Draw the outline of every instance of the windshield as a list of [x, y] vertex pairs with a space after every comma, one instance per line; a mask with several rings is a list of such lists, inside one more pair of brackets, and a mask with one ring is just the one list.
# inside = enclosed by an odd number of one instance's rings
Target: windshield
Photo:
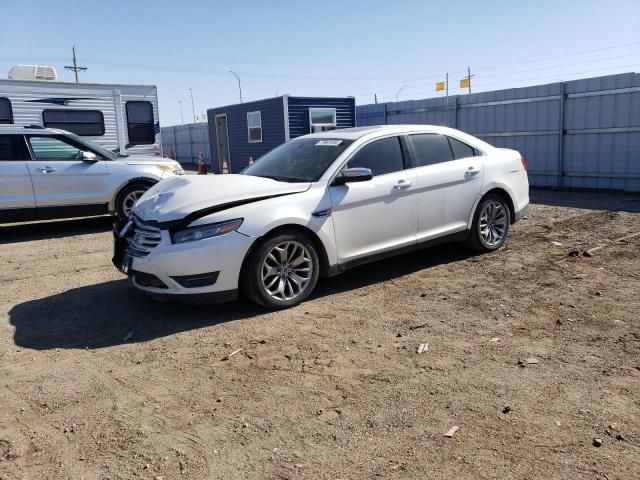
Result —
[[67, 134], [68, 137], [74, 140], [79, 143], [87, 146], [94, 151], [102, 156], [112, 160], [123, 156], [119, 154], [108, 150], [92, 142], [82, 138], [74, 134]]
[[271, 178], [279, 181], [292, 182], [316, 182], [337, 158], [352, 142], [351, 140], [318, 138], [300, 138], [284, 144], [267, 153], [252, 165], [245, 169], [241, 174]]

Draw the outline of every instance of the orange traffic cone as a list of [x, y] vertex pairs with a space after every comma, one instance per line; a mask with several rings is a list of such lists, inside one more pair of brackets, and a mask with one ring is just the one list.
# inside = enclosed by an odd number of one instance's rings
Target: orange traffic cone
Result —
[[249, 155], [248, 164], [248, 165], [252, 165], [254, 163], [252, 155]]
[[207, 175], [207, 168], [203, 157], [202, 152], [200, 152], [198, 158], [198, 175]]

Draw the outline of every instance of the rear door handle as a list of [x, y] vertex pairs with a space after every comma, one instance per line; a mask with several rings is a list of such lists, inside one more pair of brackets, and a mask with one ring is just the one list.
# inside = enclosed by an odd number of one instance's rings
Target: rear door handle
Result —
[[41, 167], [36, 169], [37, 172], [45, 173], [49, 173], [57, 171], [55, 170], [57, 169], [47, 166], [43, 167]]
[[412, 182], [407, 180], [402, 179], [397, 182], [397, 184], [392, 188], [397, 189], [407, 189], [411, 187], [412, 186]]

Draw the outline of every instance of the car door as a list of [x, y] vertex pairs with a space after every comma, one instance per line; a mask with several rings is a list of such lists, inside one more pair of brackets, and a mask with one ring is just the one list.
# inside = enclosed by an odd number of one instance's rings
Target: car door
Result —
[[90, 150], [85, 146], [62, 135], [31, 135], [27, 137], [33, 159], [28, 164], [33, 184], [36, 206], [41, 207], [105, 204], [110, 200], [110, 192], [107, 179], [108, 173], [105, 160], [87, 161], [83, 160], [83, 152]]
[[408, 134], [408, 141], [414, 157], [418, 191], [418, 217], [417, 240], [421, 241], [465, 230], [475, 201], [481, 190], [483, 169], [483, 157], [472, 147], [457, 139], [436, 133]]
[[0, 210], [11, 209], [27, 209], [35, 207], [35, 201], [30, 174], [28, 168], [27, 163], [29, 159], [29, 152], [23, 135], [13, 134], [8, 134], [4, 135], [0, 135]]
[[416, 240], [417, 198], [414, 194], [416, 180], [414, 171], [406, 168], [408, 164], [403, 144], [397, 135], [373, 141], [363, 146], [349, 159], [346, 168], [362, 167], [371, 169], [373, 177], [370, 181], [331, 186], [332, 214], [337, 250], [340, 263], [414, 244]]

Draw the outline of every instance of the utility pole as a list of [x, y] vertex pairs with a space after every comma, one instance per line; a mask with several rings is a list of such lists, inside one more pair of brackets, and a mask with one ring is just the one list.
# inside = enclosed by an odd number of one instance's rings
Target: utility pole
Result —
[[378, 104], [378, 100], [377, 95], [378, 94], [374, 93], [374, 103], [377, 104]]
[[240, 103], [242, 103], [242, 93], [240, 76], [235, 72], [236, 71], [231, 70], [228, 72], [231, 73], [236, 79], [238, 84], [239, 92]]
[[87, 67], [83, 66], [79, 66], [77, 65], [76, 54], [76, 47], [74, 44], [72, 49], [73, 55], [73, 66], [64, 66], [65, 70], [69, 70], [74, 72], [75, 74], [75, 82], [78, 83], [79, 81], [78, 76], [78, 72], [81, 71], [86, 71]]
[[191, 99], [192, 109], [193, 121], [195, 124], [196, 120], [194, 104], [192, 88], [189, 88]]
[[448, 107], [449, 103], [449, 99], [448, 101], [449, 93], [448, 75], [448, 73], [446, 73], [445, 85], [446, 91], [446, 104]]
[[468, 93], [471, 94], [471, 78], [476, 76], [471, 74], [470, 67], [468, 67], [468, 72], [467, 77], [465, 77], [468, 81]]
[[184, 124], [183, 110], [182, 105], [182, 100], [179, 100], [178, 103], [179, 103], [181, 119], [181, 123]]

